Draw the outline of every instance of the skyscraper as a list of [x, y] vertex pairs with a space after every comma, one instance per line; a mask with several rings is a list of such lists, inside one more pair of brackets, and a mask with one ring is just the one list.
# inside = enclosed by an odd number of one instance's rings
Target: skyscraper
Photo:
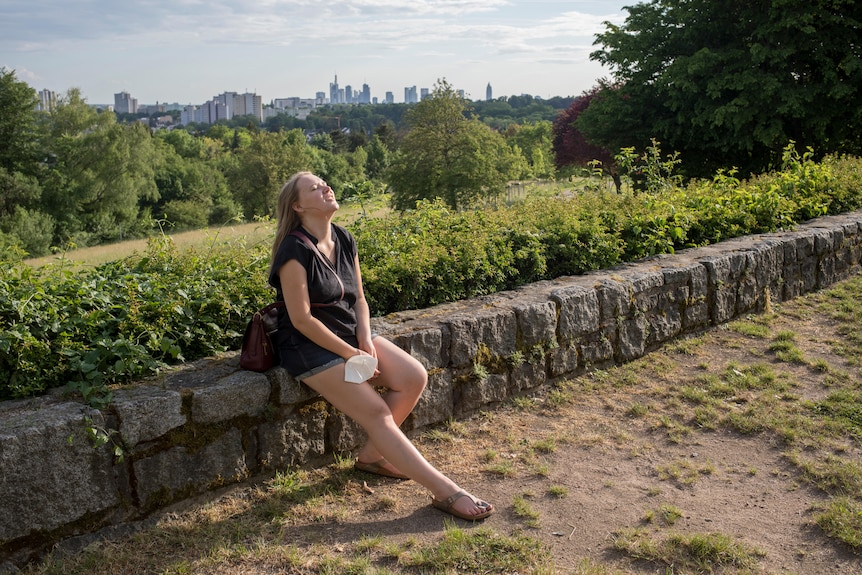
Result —
[[339, 87], [337, 77], [337, 73], [334, 78], [334, 82], [330, 83], [330, 104], [335, 104], [342, 103], [340, 100]]
[[411, 87], [404, 87], [404, 97], [405, 103], [409, 104], [418, 102], [417, 89], [415, 85]]
[[493, 98], [492, 97], [492, 88], [490, 82], [489, 82], [486, 88], [486, 100], [490, 102]]

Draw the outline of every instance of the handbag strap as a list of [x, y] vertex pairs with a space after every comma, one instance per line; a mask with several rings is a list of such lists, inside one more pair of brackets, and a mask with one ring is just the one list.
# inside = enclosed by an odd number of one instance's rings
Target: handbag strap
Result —
[[337, 302], [329, 303], [312, 303], [311, 307], [322, 307], [335, 305], [344, 299], [345, 291], [344, 285], [340, 277], [330, 262], [320, 251], [316, 244], [309, 238], [307, 234], [299, 229], [295, 229], [288, 234], [299, 238], [306, 243], [309, 248], [314, 252], [321, 261], [333, 274], [336, 278], [339, 284], [341, 290], [341, 294]]

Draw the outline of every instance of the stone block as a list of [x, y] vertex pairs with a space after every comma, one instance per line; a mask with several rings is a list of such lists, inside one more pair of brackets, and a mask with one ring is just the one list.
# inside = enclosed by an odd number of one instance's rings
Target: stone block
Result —
[[[784, 257], [784, 246], [781, 240], [769, 238], [758, 245], [752, 256], [755, 261], [753, 265], [749, 264], [749, 268], [753, 268], [757, 283], [757, 290], [764, 297], [767, 289], [773, 296], [780, 294], [781, 285], [783, 281]], [[758, 308], [762, 309], [763, 302], [759, 301]]]
[[710, 319], [710, 310], [709, 305], [704, 301], [687, 305], [683, 314], [683, 329], [688, 330], [701, 328], [709, 325]]
[[659, 312], [648, 316], [649, 327], [648, 332], [647, 345], [652, 346], [663, 343], [672, 339], [682, 332], [682, 316], [678, 307], [674, 305], [663, 305]]
[[428, 383], [425, 389], [412, 413], [411, 420], [411, 428], [419, 428], [445, 421], [451, 418], [454, 413], [453, 403], [454, 399], [454, 386], [451, 371], [447, 370], [432, 370], [429, 374]]
[[512, 369], [510, 379], [513, 392], [527, 390], [536, 388], [544, 384], [547, 380], [547, 376], [544, 362], [539, 362], [533, 363], [529, 362], [525, 362]]
[[274, 421], [261, 424], [258, 429], [258, 461], [263, 469], [284, 469], [291, 466], [301, 465], [316, 457], [324, 455], [325, 449], [325, 430], [328, 413], [326, 409], [316, 409], [318, 410], [284, 411]]
[[212, 385], [195, 389], [192, 399], [191, 413], [193, 421], [198, 424], [208, 424], [224, 422], [240, 416], [256, 417], [262, 414], [269, 400], [272, 388], [266, 375], [244, 370], [240, 370], [228, 376], [217, 380]]
[[125, 446], [130, 449], [140, 443], [156, 439], [186, 423], [186, 417], [182, 412], [182, 396], [176, 391], [146, 386], [118, 390], [114, 392], [110, 407], [119, 419], [118, 431]]
[[285, 369], [277, 367], [266, 373], [270, 383], [274, 388], [276, 401], [279, 405], [286, 406], [302, 403], [319, 396], [317, 393], [306, 385], [296, 380]]
[[738, 288], [734, 283], [729, 284], [723, 284], [722, 287], [716, 290], [713, 297], [713, 303], [711, 311], [712, 322], [717, 325], [724, 323], [736, 316], [736, 303]]
[[808, 293], [814, 290], [818, 285], [818, 279], [819, 263], [816, 257], [812, 256], [804, 259], [800, 263], [800, 295]]
[[715, 289], [721, 286], [735, 283], [746, 272], [748, 265], [748, 256], [747, 251], [739, 251], [730, 252], [708, 257], [701, 260], [702, 265], [706, 268], [708, 275], [708, 284], [710, 289]]
[[617, 321], [618, 318], [627, 317], [632, 313], [632, 301], [630, 289], [630, 285], [620, 280], [616, 280], [608, 278], [601, 278], [596, 282], [595, 289], [599, 304], [600, 316], [600, 321], [602, 325], [609, 325]]
[[393, 342], [418, 360], [427, 369], [443, 368], [447, 366], [449, 360], [449, 356], [447, 348], [448, 338], [444, 336], [444, 330], [439, 326], [422, 328], [392, 337]]
[[754, 274], [747, 274], [738, 280], [736, 294], [736, 303], [732, 312], [728, 312], [734, 315], [743, 314], [758, 309], [758, 304], [761, 292]]
[[491, 374], [481, 380], [471, 379], [467, 381], [463, 381], [455, 388], [454, 399], [454, 409], [456, 416], [466, 415], [482, 408], [501, 402], [510, 395], [508, 375], [500, 374]]
[[239, 482], [247, 478], [248, 472], [240, 430], [230, 429], [210, 443], [196, 449], [185, 447], [175, 447], [138, 460], [133, 463], [134, 470], [137, 481], [137, 493], [140, 504], [145, 510], [150, 510], [223, 485]]
[[649, 330], [649, 324], [645, 316], [639, 314], [636, 318], [621, 321], [619, 325], [617, 348], [616, 358], [621, 362], [626, 362], [643, 356], [646, 348], [646, 343]]
[[534, 346], [556, 341], [557, 317], [557, 308], [555, 302], [544, 299], [540, 301], [531, 301], [514, 306], [517, 321], [519, 338], [519, 345], [521, 349], [527, 350]]
[[[368, 437], [363, 428], [350, 418], [337, 410], [333, 410], [326, 421], [325, 434], [329, 446], [332, 452], [341, 454], [353, 452], [366, 443]], [[318, 455], [312, 449], [303, 454], [307, 458]]]
[[805, 230], [800, 232], [799, 232], [795, 240], [797, 259], [799, 261], [803, 259], [810, 258], [816, 255], [815, 244], [815, 234], [813, 230]]
[[478, 310], [472, 315], [461, 314], [445, 322], [450, 335], [450, 353], [452, 367], [462, 367], [471, 365], [476, 357], [478, 349], [480, 343], [487, 347], [495, 357], [508, 357], [516, 351], [517, 320], [514, 311], [510, 309], [492, 308], [488, 310]]
[[598, 332], [600, 328], [601, 311], [596, 290], [577, 286], [572, 286], [554, 290], [551, 294], [551, 298], [559, 307], [558, 331], [560, 340], [567, 342], [573, 341], [585, 335]]
[[104, 418], [100, 412], [81, 404], [69, 402], [56, 403], [46, 400], [31, 403], [20, 409], [9, 409], [2, 412], [3, 421], [0, 427], [0, 530], [0, 544], [32, 534], [50, 532], [86, 517], [94, 518], [107, 513], [120, 504], [119, 492], [113, 471], [113, 456], [108, 444], [98, 448], [92, 444], [86, 430], [89, 425], [104, 427]]
[[834, 251], [843, 241], [843, 232], [838, 229], [820, 229], [815, 231], [814, 236], [814, 242], [815, 254], [821, 257]]
[[554, 378], [570, 375], [575, 373], [579, 367], [578, 360], [579, 360], [578, 347], [573, 341], [572, 343], [553, 349], [548, 352], [548, 362], [550, 375]]
[[664, 286], [664, 275], [661, 270], [641, 270], [636, 268], [630, 272], [624, 274], [626, 281], [630, 284], [632, 293], [635, 297], [639, 294], [647, 292], [654, 292], [658, 289]]
[[598, 335], [587, 340], [581, 341], [579, 345], [580, 355], [583, 361], [583, 367], [588, 368], [598, 366], [613, 360], [614, 354], [613, 339], [617, 339], [614, 333], [606, 332]]

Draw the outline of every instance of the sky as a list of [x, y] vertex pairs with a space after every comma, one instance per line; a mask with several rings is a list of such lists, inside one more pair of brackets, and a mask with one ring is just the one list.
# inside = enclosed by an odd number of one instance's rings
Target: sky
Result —
[[126, 91], [142, 105], [160, 103], [200, 104], [224, 92], [255, 92], [267, 104], [276, 98], [313, 98], [317, 92], [329, 93], [329, 86], [337, 74], [339, 86], [359, 90], [367, 82], [372, 96], [382, 101], [389, 90], [397, 102], [404, 102], [404, 86], [432, 89], [441, 78], [473, 100], [483, 100], [490, 82], [494, 97], [528, 94], [544, 98], [579, 95], [611, 72], [589, 59], [596, 33], [605, 31], [605, 21], [621, 25], [628, 13], [623, 7], [637, 3], [614, 0], [345, 0], [329, 2], [310, 0], [5, 0], [0, 3], [0, 64], [36, 90], [48, 89], [60, 94], [76, 87], [90, 104], [113, 104], [115, 93]]

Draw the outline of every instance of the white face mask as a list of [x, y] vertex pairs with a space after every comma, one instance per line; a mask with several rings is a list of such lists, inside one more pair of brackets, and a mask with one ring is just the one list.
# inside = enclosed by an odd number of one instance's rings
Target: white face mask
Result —
[[373, 376], [378, 363], [375, 357], [368, 355], [356, 355], [349, 358], [345, 364], [345, 381], [358, 384], [366, 381]]

